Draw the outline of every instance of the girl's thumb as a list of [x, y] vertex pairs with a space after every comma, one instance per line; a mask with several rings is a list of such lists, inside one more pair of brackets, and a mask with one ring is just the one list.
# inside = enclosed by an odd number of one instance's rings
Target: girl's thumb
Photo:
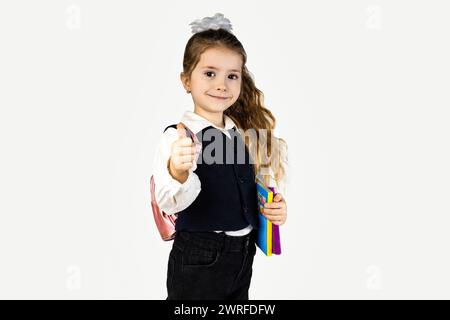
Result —
[[180, 139], [186, 137], [186, 130], [183, 124], [182, 123], [178, 123], [177, 125], [177, 129], [178, 135]]

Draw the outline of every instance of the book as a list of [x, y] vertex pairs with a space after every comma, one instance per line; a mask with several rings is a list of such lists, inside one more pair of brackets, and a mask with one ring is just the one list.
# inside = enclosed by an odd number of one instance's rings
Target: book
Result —
[[[279, 225], [273, 224], [272, 224], [272, 253], [277, 255], [281, 254], [281, 243]], [[277, 193], [275, 188], [273, 187], [269, 187], [269, 189], [273, 192], [273, 196], [275, 199], [275, 196]]]
[[257, 195], [258, 207], [258, 219], [259, 225], [257, 237], [256, 244], [266, 256], [272, 256], [272, 223], [262, 214], [264, 207], [264, 203], [271, 203], [273, 200], [273, 191], [271, 190], [263, 183], [258, 179], [256, 182]]

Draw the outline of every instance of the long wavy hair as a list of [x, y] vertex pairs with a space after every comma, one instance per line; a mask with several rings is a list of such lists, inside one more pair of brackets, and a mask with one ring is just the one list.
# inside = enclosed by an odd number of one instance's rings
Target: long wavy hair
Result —
[[236, 124], [241, 134], [252, 159], [254, 164], [253, 168], [255, 175], [260, 175], [265, 183], [269, 184], [271, 174], [277, 185], [285, 176], [285, 170], [284, 165], [287, 159], [287, 143], [283, 139], [275, 137], [273, 133], [276, 124], [276, 120], [274, 116], [268, 108], [264, 106], [264, 97], [262, 91], [256, 87], [252, 75], [246, 67], [247, 55], [240, 41], [231, 33], [223, 29], [214, 30], [209, 29], [195, 34], [188, 40], [185, 48], [183, 62], [183, 71], [184, 75], [190, 78], [192, 73], [200, 59], [201, 54], [208, 49], [216, 47], [223, 47], [234, 51], [242, 56], [243, 63], [241, 73], [242, 78], [240, 95], [234, 104], [224, 111], [224, 114], [230, 117]]

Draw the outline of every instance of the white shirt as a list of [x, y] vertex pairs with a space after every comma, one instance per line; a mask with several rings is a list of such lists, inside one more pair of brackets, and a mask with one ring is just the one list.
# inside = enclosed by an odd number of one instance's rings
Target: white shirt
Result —
[[[176, 128], [168, 128], [163, 134], [158, 146], [154, 159], [153, 170], [153, 175], [155, 183], [155, 197], [160, 209], [168, 214], [173, 214], [181, 211], [187, 208], [195, 201], [201, 190], [201, 183], [198, 175], [194, 172], [197, 167], [196, 161], [193, 161], [193, 166], [189, 171], [188, 178], [184, 183], [180, 183], [171, 176], [167, 168], [167, 164], [171, 154], [171, 149], [172, 143], [178, 139], [178, 133]], [[231, 139], [230, 133], [227, 131], [234, 127], [238, 128], [229, 116], [224, 115], [225, 128], [218, 127], [203, 117], [191, 111], [186, 111], [181, 120], [195, 135], [207, 127], [212, 126], [224, 133], [227, 137]], [[226, 235], [237, 236], [241, 236], [249, 233], [253, 228], [250, 224], [241, 230], [233, 231], [225, 231]], [[214, 232], [222, 232], [222, 230], [217, 230]]]

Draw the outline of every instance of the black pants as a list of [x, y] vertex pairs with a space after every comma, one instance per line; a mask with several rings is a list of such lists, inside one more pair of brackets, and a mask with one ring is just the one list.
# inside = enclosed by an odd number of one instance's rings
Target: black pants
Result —
[[168, 263], [167, 282], [168, 300], [191, 299], [208, 300], [212, 299], [221, 300], [248, 300], [248, 292], [252, 275], [252, 266], [256, 248], [255, 241], [257, 232], [253, 230], [250, 234], [238, 237], [229, 236], [224, 233], [206, 232], [195, 232], [181, 231], [176, 233]]

